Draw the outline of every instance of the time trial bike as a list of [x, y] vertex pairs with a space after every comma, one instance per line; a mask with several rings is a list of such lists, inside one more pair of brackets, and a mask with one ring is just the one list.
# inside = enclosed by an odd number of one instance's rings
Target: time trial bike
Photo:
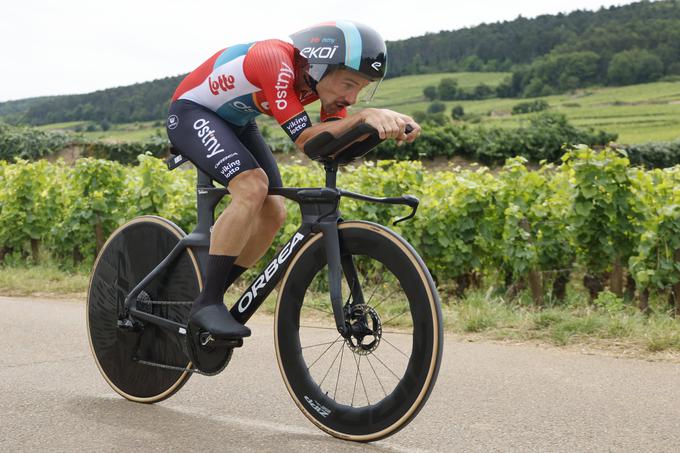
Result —
[[[410, 214], [394, 223], [414, 217], [420, 200], [411, 196], [377, 198], [336, 188], [337, 168], [364, 155], [380, 142], [377, 131], [364, 123], [337, 138], [326, 132], [307, 142], [305, 153], [323, 165], [327, 176], [324, 188], [271, 188], [269, 194], [280, 195], [300, 205], [302, 224], [229, 310], [244, 325], [278, 284], [279, 286], [274, 319], [276, 356], [283, 380], [296, 405], [313, 424], [333, 436], [354, 441], [372, 441], [387, 437], [407, 425], [420, 411], [433, 389], [441, 362], [443, 342], [442, 316], [438, 293], [426, 265], [411, 245], [391, 229], [368, 221], [343, 219], [338, 208], [342, 198], [411, 207]], [[90, 345], [98, 368], [110, 386], [127, 400], [145, 403], [159, 402], [175, 394], [193, 374], [215, 375], [224, 369], [242, 340], [220, 340], [187, 324], [191, 304], [201, 290], [216, 205], [229, 191], [214, 186], [209, 176], [199, 170], [197, 185], [197, 226], [188, 236], [170, 220], [155, 216], [140, 216], [118, 228], [105, 243], [94, 264], [87, 295], [87, 325]], [[180, 152], [167, 163], [171, 170], [185, 161]]]

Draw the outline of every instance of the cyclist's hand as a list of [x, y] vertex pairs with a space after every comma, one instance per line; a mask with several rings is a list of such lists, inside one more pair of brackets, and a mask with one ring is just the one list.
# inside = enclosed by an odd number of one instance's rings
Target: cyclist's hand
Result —
[[403, 135], [397, 138], [397, 146], [401, 146], [404, 142], [411, 143], [420, 135], [422, 130], [420, 125], [416, 122], [410, 117], [406, 115], [401, 115], [402, 120], [413, 129], [407, 134], [404, 133]]
[[362, 122], [370, 125], [378, 131], [380, 139], [383, 140], [392, 138], [393, 139], [402, 140], [406, 139], [405, 128], [407, 123], [404, 119], [404, 115], [398, 113], [387, 109], [379, 109], [369, 108], [364, 110], [360, 113], [362, 117]]

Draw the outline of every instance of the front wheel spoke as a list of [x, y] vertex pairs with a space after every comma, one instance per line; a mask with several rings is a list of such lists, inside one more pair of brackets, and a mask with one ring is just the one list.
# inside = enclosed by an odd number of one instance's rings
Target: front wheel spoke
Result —
[[380, 301], [379, 303], [372, 307], [372, 308], [376, 309], [379, 306], [384, 302], [391, 299], [392, 296], [401, 290], [401, 289], [402, 288], [398, 287]]
[[337, 393], [338, 385], [340, 378], [340, 372], [342, 368], [342, 364], [344, 353], [345, 348], [344, 347], [340, 349], [342, 350], [339, 363], [338, 372], [336, 383], [333, 399], [337, 401]]
[[409, 310], [407, 310], [391, 318], [387, 321], [381, 324], [384, 326], [388, 324], [392, 321], [400, 317], [409, 312]]
[[360, 370], [360, 364], [362, 356], [360, 354], [357, 362], [356, 356], [354, 356], [355, 362], [357, 366], [358, 375], [361, 381], [362, 387], [363, 387], [366, 398], [367, 404], [370, 405], [370, 401], [368, 396], [366, 387], [363, 378], [363, 376]]
[[381, 388], [382, 389], [385, 396], [386, 398], [387, 394], [386, 391], [382, 383], [382, 382], [378, 376], [373, 365], [370, 360], [370, 356], [366, 356], [367, 358], [367, 360]]
[[330, 342], [326, 342], [312, 345], [304, 346], [300, 348], [300, 350], [304, 350], [305, 349], [310, 348], [327, 345], [331, 345], [337, 342], [337, 340]]
[[[358, 379], [359, 372], [359, 368], [357, 366], [357, 372], [355, 375], [355, 379], [351, 403], [352, 408], [354, 405], [354, 401], [356, 390], [357, 383]], [[356, 364], [356, 357], [354, 357], [355, 362]]]
[[319, 384], [320, 389], [322, 385], [326, 378], [330, 372], [334, 364], [341, 352], [344, 348], [345, 345], [343, 340], [340, 346], [340, 348], [337, 353], [324, 376]]
[[337, 328], [335, 327], [327, 327], [317, 326], [303, 325], [298, 326], [301, 328], [318, 329], [329, 330], [333, 330], [337, 332]]
[[329, 315], [333, 316], [333, 312], [329, 310], [320, 308], [312, 305], [305, 305], [304, 308], [313, 309], [322, 312], [326, 314], [331, 314]]
[[391, 346], [405, 357], [408, 359], [410, 359], [410, 357], [400, 349], [396, 346], [390, 342], [383, 336], [382, 339], [382, 341], [384, 341]]
[[342, 338], [342, 335], [339, 335], [334, 342], [331, 343], [317, 358], [312, 364], [307, 367], [307, 370], [310, 370], [314, 364], [318, 362], [318, 361], [332, 346], [332, 345], [338, 341], [338, 339]]
[[394, 375], [397, 380], [398, 380], [402, 379], [389, 367], [388, 367], [375, 353], [371, 355], [382, 364], [388, 371]]
[[404, 335], [408, 335], [413, 336], [413, 332], [401, 331], [387, 331], [383, 330], [382, 332], [384, 336], [384, 334], [388, 334]]
[[[370, 303], [376, 292], [383, 282], [385, 277], [385, 272], [381, 272], [381, 277], [380, 281], [376, 284], [374, 289], [371, 295], [366, 303], [366, 305], [370, 305]], [[366, 282], [365, 281], [364, 284], [364, 288], [366, 284]], [[368, 280], [368, 277], [365, 279]]]

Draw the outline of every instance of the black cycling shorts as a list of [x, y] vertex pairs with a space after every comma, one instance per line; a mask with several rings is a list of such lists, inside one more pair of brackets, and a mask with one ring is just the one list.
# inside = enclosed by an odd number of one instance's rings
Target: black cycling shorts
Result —
[[171, 104], [166, 126], [168, 135], [172, 144], [179, 152], [212, 178], [226, 187], [231, 179], [242, 172], [257, 168], [263, 169], [269, 179], [269, 187], [282, 187], [280, 171], [269, 147], [265, 142], [254, 120], [243, 126], [236, 126], [225, 121], [214, 112], [194, 102], [187, 100], [177, 100]]

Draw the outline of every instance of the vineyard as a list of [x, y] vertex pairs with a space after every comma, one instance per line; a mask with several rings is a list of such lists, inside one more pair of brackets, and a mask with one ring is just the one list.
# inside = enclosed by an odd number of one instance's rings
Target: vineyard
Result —
[[[584, 285], [594, 299], [604, 288], [647, 309], [650, 293], [666, 296], [677, 310], [675, 295], [680, 292], [680, 167], [651, 170], [631, 167], [625, 155], [610, 149], [599, 151], [579, 146], [562, 157], [562, 165], [545, 165], [537, 170], [528, 170], [522, 157], [511, 159], [494, 174], [485, 168], [428, 172], [417, 162], [380, 161], [346, 169], [339, 176], [339, 187], [369, 194], [389, 196], [410, 193], [422, 199], [417, 217], [394, 228], [412, 242], [427, 262], [438, 284], [462, 296], [469, 287], [484, 285], [504, 289], [510, 296], [526, 288], [537, 305], [564, 300], [568, 285]], [[19, 161], [13, 164], [0, 162], [0, 245], [0, 258], [7, 263], [38, 261], [47, 257], [68, 266], [89, 266], [111, 231], [136, 215], [155, 214], [169, 218], [188, 232], [195, 223], [195, 171], [167, 171], [162, 160], [141, 154], [138, 166], [130, 167], [109, 160], [79, 159], [73, 164]], [[403, 213], [398, 208], [344, 200], [341, 207], [345, 219], [360, 218], [387, 224]], [[283, 182], [289, 186], [312, 186], [322, 184], [323, 171], [300, 166], [282, 166]], [[277, 241], [282, 241], [294, 231], [300, 217], [296, 205], [290, 204], [287, 223]]]

